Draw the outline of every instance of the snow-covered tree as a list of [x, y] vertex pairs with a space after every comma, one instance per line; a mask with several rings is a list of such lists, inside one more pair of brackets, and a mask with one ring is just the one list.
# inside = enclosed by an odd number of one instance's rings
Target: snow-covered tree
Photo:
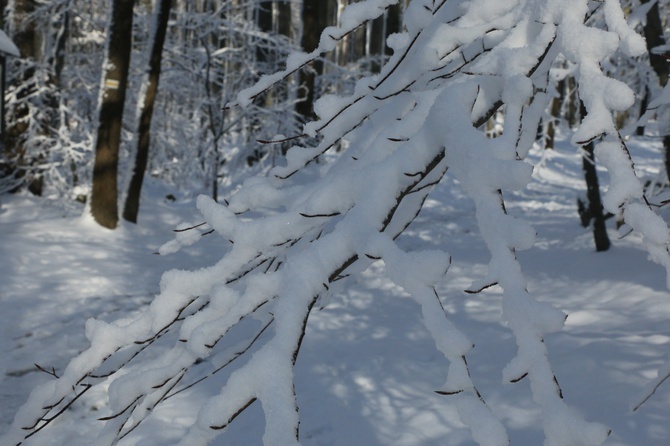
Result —
[[[475, 204], [474, 216], [491, 255], [487, 274], [468, 288], [470, 294], [497, 285], [502, 289], [502, 318], [516, 339], [517, 353], [502, 371], [503, 381], [529, 383], [529, 391], [542, 414], [546, 446], [604, 444], [609, 428], [583, 419], [565, 400], [549, 361], [544, 338], [562, 329], [566, 314], [538, 300], [529, 291], [515, 252], [534, 246], [535, 230], [520, 217], [506, 212], [505, 193], [523, 188], [530, 182], [532, 166], [523, 161], [536, 138], [539, 121], [548, 103], [549, 69], [560, 55], [572, 64], [586, 113], [573, 137], [575, 145], [595, 144], [594, 154], [610, 173], [610, 186], [603, 203], [608, 212], [621, 212], [627, 223], [641, 234], [653, 259], [670, 271], [669, 228], [648, 205], [625, 144], [616, 129], [614, 114], [634, 104], [632, 89], [605, 74], [599, 63], [617, 51], [635, 57], [647, 51], [644, 40], [630, 29], [618, 1], [558, 0], [413, 0], [404, 15], [404, 31], [387, 40], [394, 53], [378, 75], [361, 78], [350, 96], [323, 96], [314, 104], [318, 120], [306, 124], [303, 132], [317, 142], [312, 146], [296, 146], [287, 151], [286, 164], [272, 169], [269, 176], [251, 179], [223, 205], [203, 196], [197, 201], [204, 223], [179, 226], [176, 239], [160, 248], [165, 255], [214, 233], [224, 254], [214, 266], [196, 271], [169, 271], [162, 277], [160, 293], [146, 310], [134, 317], [110, 323], [89, 319], [85, 331], [92, 345], [78, 356], [53, 380], [35, 389], [0, 442], [11, 446], [36, 437], [90, 388], [111, 382], [108, 389], [110, 413], [94, 445], [110, 445], [132, 432], [164, 400], [187, 385], [191, 366], [216, 354], [219, 366], [235, 369], [220, 393], [203, 401], [195, 422], [178, 444], [186, 446], [207, 445], [254, 402], [259, 401], [265, 416], [265, 445], [299, 445], [299, 418], [293, 371], [312, 310], [328, 304], [328, 295], [350, 276], [381, 260], [391, 280], [414, 298], [438, 350], [450, 361], [443, 385], [438, 391], [457, 411], [479, 445], [502, 446], [509, 443], [505, 425], [493, 414], [468, 371], [467, 357], [474, 345], [447, 317], [434, 286], [450, 268], [450, 255], [436, 251], [404, 252], [394, 241], [416, 217], [431, 190], [446, 175], [452, 175]], [[340, 27], [327, 27], [315, 51], [290, 55], [285, 71], [262, 78], [255, 87], [242, 91], [228, 109], [250, 106], [254, 99], [320, 55], [334, 49], [341, 38], [383, 13], [395, 0], [369, 0], [349, 6], [342, 15]], [[484, 125], [495, 112], [505, 116], [502, 134], [488, 139]], [[251, 333], [236, 345], [223, 350], [227, 335], [243, 322]], [[150, 361], [141, 353], [154, 347], [159, 338], [172, 340], [171, 348]], [[605, 13], [603, 29], [585, 23], [599, 8]], [[330, 151], [336, 144], [343, 151], [337, 156]]]
[[235, 183], [236, 179], [252, 170], [262, 170], [273, 162], [273, 151], [256, 143], [256, 139], [267, 139], [276, 133], [292, 134], [297, 131], [293, 104], [278, 99], [295, 97], [295, 85], [289, 84], [265, 97], [265, 101], [243, 110], [224, 110], [225, 105], [235, 92], [254, 84], [260, 75], [278, 70], [293, 46], [289, 37], [275, 33], [274, 25], [271, 31], [259, 29], [255, 19], [258, 7], [265, 7], [265, 3], [246, 1], [233, 2], [225, 1], [197, 2], [191, 0], [174, 2], [175, 15], [168, 28], [158, 102], [152, 139], [155, 143], [149, 158], [149, 167], [153, 173], [176, 184], [186, 191], [207, 188], [213, 192], [218, 191], [218, 183], [225, 187]]
[[[271, 30], [259, 30], [254, 15], [262, 4], [255, 1], [214, 1], [174, 0], [172, 19], [168, 22], [161, 74], [165, 79], [157, 93], [152, 146], [147, 162], [150, 173], [187, 191], [213, 187], [213, 183], [231, 184], [251, 163], [260, 171], [271, 153], [268, 147], [254, 143], [257, 138], [265, 139], [277, 132], [292, 134], [296, 132], [293, 104], [278, 102], [296, 88], [293, 84], [273, 95], [273, 100], [242, 111], [222, 112], [222, 108], [235, 92], [252, 85], [261, 74], [277, 71], [293, 45], [288, 37], [277, 35], [279, 19], [286, 15], [273, 16]], [[7, 128], [4, 151], [0, 156], [0, 194], [25, 187], [52, 197], [84, 199], [91, 191], [94, 146], [107, 138], [97, 138], [99, 115], [98, 103], [111, 2], [100, 0], [17, 1], [7, 2], [7, 32], [20, 43], [24, 57], [8, 59]], [[133, 135], [141, 115], [134, 113], [146, 90], [144, 86], [152, 38], [152, 1], [134, 2], [131, 58], [128, 76], [128, 87], [119, 144], [119, 188], [124, 194], [130, 182], [136, 192], [139, 175], [131, 182], [131, 171], [134, 166], [134, 148], [142, 137]], [[111, 184], [101, 189], [111, 192], [104, 207], [112, 210], [117, 197]], [[257, 57], [257, 47], [277, 55], [270, 61]], [[273, 126], [258, 125], [262, 121], [273, 121]], [[134, 202], [135, 192], [128, 194]]]
[[[4, 140], [0, 171], [0, 189], [14, 190], [24, 185], [36, 195], [41, 195], [43, 187], [43, 168], [39, 168], [49, 159], [51, 146], [50, 128], [57, 119], [57, 111], [54, 105], [58, 103], [58, 93], [55, 83], [53, 66], [49, 62], [46, 54], [50, 49], [53, 38], [51, 21], [39, 22], [35, 16], [38, 5], [35, 0], [13, 0], [7, 6], [7, 19], [9, 32], [19, 48], [21, 57], [10, 59], [9, 96], [9, 108], [7, 128], [3, 136]], [[46, 25], [43, 30], [40, 25]]]

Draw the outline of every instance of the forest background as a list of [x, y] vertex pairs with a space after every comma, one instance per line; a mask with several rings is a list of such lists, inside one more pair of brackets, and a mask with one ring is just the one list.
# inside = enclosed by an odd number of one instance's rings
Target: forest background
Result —
[[[22, 0], [7, 2], [3, 25], [21, 51], [21, 58], [8, 57], [7, 129], [1, 166], [0, 194], [25, 189], [36, 195], [83, 200], [92, 193], [92, 212], [103, 226], [114, 228], [117, 220], [117, 193], [126, 221], [137, 221], [143, 172], [190, 192], [206, 190], [216, 198], [220, 188], [229, 188], [250, 171], [261, 171], [276, 163], [288, 145], [257, 143], [281, 135], [300, 135], [300, 124], [314, 117], [312, 102], [324, 92], [353, 88], [353, 82], [367, 72], [377, 71], [390, 52], [384, 43], [387, 36], [400, 30], [403, 6], [392, 6], [385, 15], [344, 38], [334, 53], [302, 71], [243, 111], [223, 108], [241, 90], [254, 84], [260, 76], [281, 70], [288, 54], [297, 48], [315, 49], [325, 26], [336, 23], [347, 2], [211, 1], [136, 1], [95, 2]], [[105, 176], [97, 163], [110, 163], [114, 171]], [[103, 66], [116, 67], [116, 71], [103, 71]]]
[[[124, 220], [137, 222], [144, 173], [175, 185], [187, 193], [207, 192], [216, 200], [221, 187], [229, 191], [246, 176], [271, 168], [292, 144], [306, 139], [300, 126], [317, 117], [313, 110], [314, 100], [328, 93], [349, 94], [358, 78], [377, 72], [393, 52], [385, 43], [388, 36], [400, 32], [407, 1], [388, 7], [383, 15], [343, 37], [332, 52], [326, 53], [243, 109], [224, 107], [240, 91], [254, 84], [263, 75], [283, 70], [287, 55], [298, 48], [309, 53], [317, 48], [324, 28], [338, 23], [348, 0], [309, 1], [106, 1], [98, 2], [15, 0], [3, 3], [3, 26], [21, 51], [21, 57], [7, 57], [6, 130], [3, 135], [4, 148], [0, 162], [0, 194], [22, 190], [66, 200], [90, 200], [91, 213], [102, 226], [115, 228], [121, 207]], [[644, 121], [656, 116], [646, 112], [649, 102], [659, 98], [669, 76], [666, 41], [668, 7], [667, 1], [623, 1], [630, 23], [647, 39], [648, 55], [637, 60], [618, 56], [605, 62], [606, 72], [630, 85], [636, 92], [637, 104], [617, 117], [621, 129], [637, 126], [635, 134], [644, 135]], [[557, 127], [575, 128], [583, 112], [570, 62], [564, 60], [554, 69], [550, 88], [554, 97], [538, 130], [538, 144], [551, 149]], [[579, 208], [585, 224], [593, 217], [596, 245], [607, 250], [594, 169], [584, 168], [589, 194]], [[661, 133], [666, 171], [670, 166], [670, 137]], [[492, 135], [500, 131], [500, 116], [493, 116], [486, 124]]]

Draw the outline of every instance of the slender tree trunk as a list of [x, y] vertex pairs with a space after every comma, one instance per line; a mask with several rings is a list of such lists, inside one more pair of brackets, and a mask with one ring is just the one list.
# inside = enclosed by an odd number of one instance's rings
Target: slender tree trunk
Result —
[[371, 34], [370, 39], [370, 53], [374, 56], [380, 56], [380, 60], [373, 62], [370, 70], [377, 73], [385, 62], [385, 56], [391, 56], [392, 50], [386, 44], [386, 40], [391, 34], [400, 32], [401, 28], [402, 14], [402, 8], [400, 4], [390, 5], [384, 15], [374, 20], [371, 25], [370, 30]]
[[[330, 5], [330, 1], [318, 0], [303, 0], [302, 18], [303, 26], [303, 32], [301, 41], [301, 45], [304, 51], [310, 52], [317, 48], [319, 43], [321, 33], [326, 26], [327, 10]], [[323, 63], [317, 60], [313, 64], [312, 69], [307, 68], [300, 71], [299, 82], [302, 87], [298, 97], [299, 101], [296, 105], [296, 110], [305, 122], [315, 119], [316, 117], [313, 111], [313, 105], [315, 98], [315, 80], [317, 75], [323, 73]]]
[[[8, 159], [13, 160], [9, 166], [2, 166], [3, 176], [11, 175], [18, 179], [22, 179], [30, 192], [36, 195], [41, 195], [43, 188], [43, 178], [39, 175], [35, 175], [31, 166], [40, 162], [34, 154], [30, 154], [26, 144], [27, 132], [30, 126], [29, 106], [26, 98], [34, 89], [34, 82], [35, 71], [34, 66], [29, 69], [25, 69], [19, 77], [14, 79], [14, 83], [29, 84], [18, 93], [17, 97], [22, 100], [20, 105], [15, 107], [13, 123], [8, 126], [5, 136], [5, 150]], [[14, 0], [10, 24], [12, 38], [19, 50], [23, 59], [30, 59], [37, 61], [41, 59], [41, 35], [32, 15], [36, 6], [36, 0]]]
[[[666, 41], [664, 37], [663, 27], [658, 2], [654, 2], [647, 14], [647, 20], [644, 29], [644, 34], [647, 44], [649, 55], [650, 64], [654, 71], [658, 77], [659, 87], [662, 88], [667, 84], [670, 73], [670, 63], [662, 56], [651, 51], [652, 49], [659, 46], [665, 45]], [[667, 177], [670, 181], [670, 135], [665, 135], [663, 139], [664, 153], [664, 163]], [[653, 89], [648, 87], [646, 91], [645, 103], [651, 102], [654, 98], [648, 96], [652, 93]], [[641, 4], [646, 4], [650, 0], [641, 0]]]
[[[594, 144], [591, 142], [583, 148], [583, 170], [587, 188], [587, 203], [583, 206], [580, 205], [580, 213], [582, 218], [582, 222], [585, 226], [592, 225], [595, 245], [598, 252], [609, 250], [610, 242], [605, 225], [606, 217], [602, 204], [594, 154]], [[580, 108], [582, 116], [585, 116], [586, 111], [582, 102]]]
[[91, 211], [94, 218], [100, 225], [112, 229], [118, 224], [117, 184], [119, 147], [121, 137], [122, 121], [131, 51], [133, 11], [134, 0], [112, 0], [111, 15], [108, 32], [108, 45], [106, 58], [104, 64], [102, 91], [100, 97], [100, 111], [98, 127], [93, 175], [91, 201]]
[[591, 217], [595, 245], [598, 252], [609, 250], [610, 245], [610, 241], [608, 236], [605, 222], [606, 218], [602, 205], [598, 179], [595, 162], [593, 143], [589, 143], [586, 147], [582, 148], [585, 152], [583, 156], [583, 169], [587, 186], [588, 211]]
[[290, 37], [292, 37], [291, 16], [291, 5], [290, 1], [282, 1], [273, 3], [273, 7], [277, 10], [275, 13], [277, 22], [276, 31], [280, 34]]
[[558, 82], [556, 89], [560, 97], [554, 97], [550, 103], [550, 116], [546, 124], [546, 134], [544, 135], [545, 149], [553, 149], [555, 140], [556, 124], [560, 118], [561, 107], [563, 102], [565, 101], [565, 81], [564, 79]]
[[137, 135], [137, 146], [135, 163], [124, 207], [123, 218], [129, 222], [136, 223], [140, 204], [140, 198], [143, 180], [147, 165], [150, 145], [150, 136], [151, 124], [159, 83], [163, 50], [172, 3], [172, 0], [160, 0], [156, 3], [155, 22], [155, 34], [151, 45], [148, 75], [140, 112]]
[[575, 79], [573, 76], [569, 76], [564, 84], [565, 88], [565, 99], [566, 104], [565, 111], [565, 117], [570, 127], [573, 128], [578, 124], [580, 107], [581, 100], [577, 97], [577, 84]]
[[369, 42], [369, 52], [371, 57], [379, 57], [379, 60], [375, 60], [371, 63], [370, 70], [375, 73], [379, 72], [383, 63], [382, 56], [385, 52], [385, 42], [386, 38], [385, 34], [387, 26], [387, 22], [388, 12], [374, 20], [369, 28], [370, 35], [367, 37]]
[[57, 33], [52, 65], [53, 63], [54, 70], [54, 81], [60, 88], [62, 81], [62, 73], [65, 65], [66, 47], [66, 42], [69, 37], [70, 19], [70, 12], [66, 9], [61, 14], [61, 23], [60, 28]]
[[[654, 2], [647, 14], [647, 20], [644, 29], [644, 35], [646, 40], [649, 53], [650, 64], [658, 76], [661, 88], [665, 86], [668, 80], [668, 76], [670, 73], [670, 68], [667, 60], [659, 54], [653, 53], [652, 49], [658, 46], [665, 45], [666, 41], [664, 37], [663, 26], [658, 5], [658, 2]], [[641, 4], [646, 4], [650, 0], [641, 0]]]

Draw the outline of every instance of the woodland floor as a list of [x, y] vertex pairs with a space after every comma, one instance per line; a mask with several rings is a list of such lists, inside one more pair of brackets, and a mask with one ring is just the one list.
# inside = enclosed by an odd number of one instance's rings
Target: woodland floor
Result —
[[[567, 402], [591, 420], [607, 424], [613, 431], [607, 445], [658, 446], [670, 444], [670, 383], [666, 383], [637, 413], [630, 409], [670, 353], [670, 298], [662, 268], [649, 262], [639, 237], [633, 234], [620, 239], [612, 218], [608, 223], [614, 247], [606, 253], [595, 253], [590, 233], [579, 225], [575, 201], [585, 188], [581, 175], [581, 161], [576, 150], [564, 143], [555, 151], [534, 152], [529, 161], [536, 165], [533, 182], [527, 190], [506, 196], [509, 212], [530, 220], [539, 234], [535, 248], [518, 254], [532, 294], [569, 314], [564, 332], [547, 337], [550, 357]], [[172, 268], [197, 268], [214, 263], [221, 256], [221, 247], [213, 242], [197, 244], [169, 257], [152, 254], [173, 236], [171, 230], [181, 221], [198, 221], [193, 200], [153, 181], [144, 193], [139, 225], [124, 224], [114, 232], [99, 228], [74, 205], [22, 195], [0, 197], [0, 431], [4, 432], [34, 385], [52, 378], [34, 365], [62, 370], [70, 358], [87, 346], [83, 325], [90, 316], [115, 321], [143, 308], [157, 291], [161, 273]], [[374, 264], [367, 272], [352, 278], [324, 309], [311, 315], [307, 334], [297, 365], [297, 390], [301, 412], [301, 442], [306, 446], [363, 446], [474, 445], [448, 397], [433, 393], [443, 384], [448, 364], [435, 348], [414, 302], [385, 278], [382, 264]], [[516, 351], [513, 337], [501, 321], [500, 290], [495, 287], [475, 296], [462, 291], [484, 274], [488, 255], [473, 218], [474, 205], [462, 195], [457, 184], [447, 177], [431, 196], [424, 210], [398, 242], [404, 249], [441, 248], [453, 255], [453, 265], [438, 290], [450, 317], [477, 345], [468, 360], [479, 391], [508, 428], [512, 445], [531, 446], [542, 444], [540, 409], [533, 402], [528, 383], [502, 384], [500, 372]], [[202, 396], [217, 391], [226, 376], [222, 373], [167, 401], [139, 430], [119, 444], [161, 446], [175, 441], [194, 419]], [[90, 445], [101, 422], [95, 420], [106, 412], [104, 388], [89, 393], [50, 428], [25, 445]], [[252, 406], [214, 444], [218, 446], [260, 445], [263, 432], [262, 410]], [[652, 140], [630, 143], [639, 177], [655, 179], [663, 159]], [[213, 366], [206, 361], [195, 368], [193, 380]], [[175, 202], [164, 199], [169, 192], [179, 197]]]

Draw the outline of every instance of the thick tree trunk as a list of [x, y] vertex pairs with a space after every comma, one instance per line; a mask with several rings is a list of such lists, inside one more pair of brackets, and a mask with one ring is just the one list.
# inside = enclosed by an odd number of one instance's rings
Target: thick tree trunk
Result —
[[118, 222], [117, 188], [118, 160], [124, 106], [131, 50], [133, 11], [134, 0], [112, 0], [111, 15], [108, 33], [108, 48], [104, 67], [99, 120], [96, 145], [91, 198], [91, 211], [94, 218], [100, 225], [111, 229], [115, 228]]
[[142, 185], [147, 165], [150, 145], [150, 134], [151, 124], [159, 83], [163, 50], [172, 3], [172, 0], [159, 0], [156, 6], [154, 34], [152, 41], [147, 82], [139, 118], [137, 137], [137, 146], [135, 163], [124, 207], [123, 218], [129, 222], [136, 223], [139, 210]]

